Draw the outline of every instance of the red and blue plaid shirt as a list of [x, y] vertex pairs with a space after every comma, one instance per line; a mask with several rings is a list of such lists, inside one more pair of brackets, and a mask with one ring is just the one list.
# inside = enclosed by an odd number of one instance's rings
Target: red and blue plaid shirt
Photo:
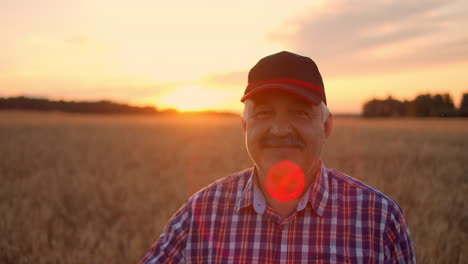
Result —
[[262, 193], [256, 183], [254, 169], [249, 169], [226, 177], [206, 187], [194, 195], [172, 217], [159, 239], [141, 261], [141, 263], [283, 263], [291, 264], [304, 263], [415, 263], [415, 257], [407, 223], [402, 211], [396, 202], [381, 192], [351, 177], [326, 167], [322, 164], [321, 170], [298, 204], [296, 211], [282, 219], [265, 201]]

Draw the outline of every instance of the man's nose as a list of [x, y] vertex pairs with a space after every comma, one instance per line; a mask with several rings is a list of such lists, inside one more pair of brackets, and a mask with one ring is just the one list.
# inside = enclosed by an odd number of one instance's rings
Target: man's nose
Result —
[[284, 117], [280, 116], [276, 116], [271, 122], [270, 133], [273, 135], [280, 137], [289, 135], [292, 131], [292, 127], [289, 118]]

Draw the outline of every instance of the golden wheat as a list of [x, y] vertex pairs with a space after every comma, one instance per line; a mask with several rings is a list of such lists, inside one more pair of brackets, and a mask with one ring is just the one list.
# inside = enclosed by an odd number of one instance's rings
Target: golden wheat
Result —
[[[71, 115], [51, 113], [0, 112], [0, 211], [0, 263], [135, 263], [142, 257], [159, 235], [167, 220], [192, 193], [213, 181], [241, 169], [251, 166], [251, 162], [246, 152], [238, 118], [184, 117], [179, 118]], [[338, 119], [334, 119], [334, 131], [326, 149], [324, 160], [327, 165], [373, 185], [397, 200], [407, 216], [415, 246], [418, 263], [462, 263], [467, 257], [468, 212], [466, 205], [468, 190], [468, 121], [459, 119], [402, 119], [384, 120]]]

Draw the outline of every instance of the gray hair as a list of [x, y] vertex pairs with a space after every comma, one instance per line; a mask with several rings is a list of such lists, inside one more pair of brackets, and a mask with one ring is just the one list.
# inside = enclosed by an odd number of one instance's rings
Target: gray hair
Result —
[[[253, 102], [249, 99], [247, 99], [244, 103], [244, 107], [242, 112], [241, 113], [241, 117], [244, 121], [247, 118], [249, 109], [252, 107]], [[330, 114], [331, 113], [328, 107], [324, 103], [323, 101], [322, 101], [319, 106], [316, 106], [321, 108], [322, 117], [322, 121], [325, 122]]]

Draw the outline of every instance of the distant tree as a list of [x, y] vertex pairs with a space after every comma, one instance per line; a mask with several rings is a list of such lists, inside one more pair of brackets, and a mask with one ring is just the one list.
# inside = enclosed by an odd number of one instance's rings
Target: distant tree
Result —
[[379, 100], [375, 99], [368, 102], [364, 104], [363, 109], [363, 116], [368, 117], [389, 117], [404, 116], [405, 112], [405, 107], [403, 103], [399, 101], [394, 99], [390, 96], [385, 100]]
[[[374, 99], [365, 103], [363, 106], [363, 117], [390, 117], [399, 116], [422, 117], [451, 117], [457, 115], [457, 111], [450, 95], [448, 94], [437, 94], [433, 95], [427, 94], [423, 94], [417, 96], [413, 101], [403, 101], [403, 102], [393, 99], [390, 95], [387, 99], [383, 100]], [[468, 97], [467, 99], [465, 104], [468, 104]], [[468, 109], [466, 111], [468, 116]]]
[[450, 95], [448, 94], [437, 94], [432, 97], [432, 101], [430, 107], [430, 116], [455, 116], [456, 114], [456, 110], [452, 99]]
[[366, 102], [363, 106], [363, 110], [362, 112], [364, 117], [376, 117], [377, 115], [378, 102], [380, 102], [376, 99], [373, 99], [373, 100]]
[[149, 106], [144, 107], [132, 106], [125, 104], [121, 104], [105, 100], [94, 102], [56, 101], [51, 101], [47, 99], [38, 98], [16, 97], [9, 98], [0, 98], [0, 109], [36, 110], [45, 111], [57, 111], [77, 113], [88, 113], [111, 114], [156, 114], [160, 112], [155, 107]]
[[412, 102], [411, 100], [411, 105], [413, 105], [414, 109], [414, 113], [416, 117], [429, 117], [431, 112], [431, 98], [430, 94], [425, 94], [417, 96]]
[[468, 93], [464, 93], [462, 97], [462, 99], [459, 111], [459, 115], [463, 117], [468, 117]]

